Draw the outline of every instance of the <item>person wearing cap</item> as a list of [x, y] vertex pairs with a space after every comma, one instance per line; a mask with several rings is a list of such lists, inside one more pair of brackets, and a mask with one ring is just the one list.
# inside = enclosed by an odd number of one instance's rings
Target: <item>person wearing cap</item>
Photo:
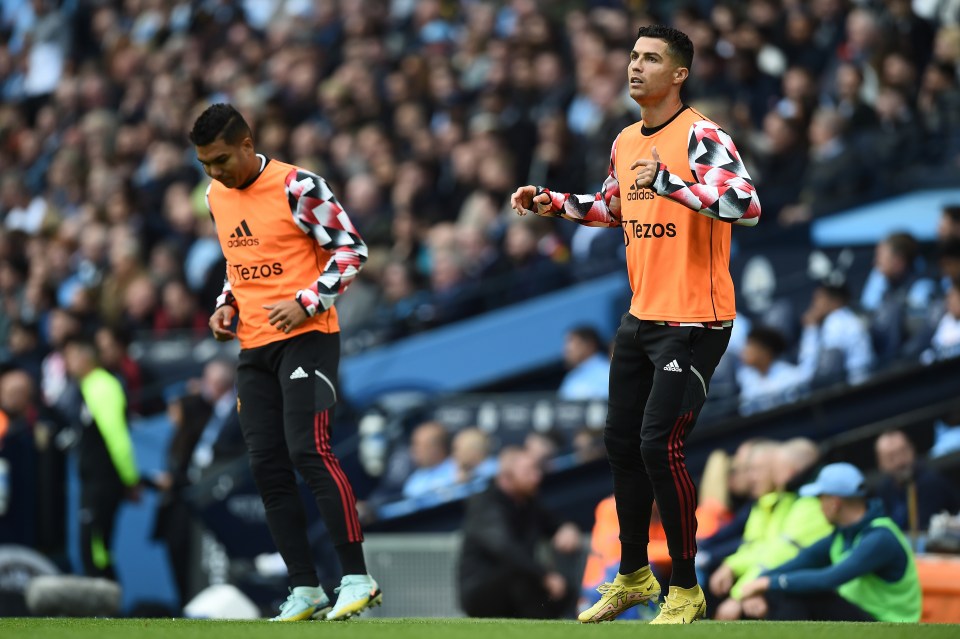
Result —
[[836, 526], [834, 532], [800, 552], [793, 560], [767, 572], [743, 587], [744, 611], [747, 616], [781, 620], [919, 622], [921, 614], [922, 593], [911, 548], [896, 524], [884, 514], [879, 500], [867, 500], [863, 474], [849, 463], [835, 463], [824, 467], [814, 482], [801, 487], [800, 495], [819, 497], [825, 517]]

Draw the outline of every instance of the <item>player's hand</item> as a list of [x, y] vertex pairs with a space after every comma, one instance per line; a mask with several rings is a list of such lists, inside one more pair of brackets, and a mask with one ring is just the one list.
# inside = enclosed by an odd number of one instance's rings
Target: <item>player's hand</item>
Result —
[[768, 610], [768, 605], [766, 599], [762, 596], [758, 595], [742, 599], [741, 605], [743, 616], [756, 619], [761, 619], [766, 617]]
[[550, 599], [556, 601], [562, 599], [567, 590], [567, 585], [566, 581], [562, 575], [556, 572], [549, 572], [544, 576], [543, 583], [544, 588], [547, 592]]
[[741, 592], [741, 598], [744, 599], [755, 596], [767, 591], [769, 589], [770, 577], [764, 576], [753, 580], [744, 585]]
[[715, 615], [715, 619], [719, 621], [733, 621], [738, 620], [741, 618], [743, 610], [740, 602], [734, 599], [728, 598], [719, 604], [716, 609]]
[[517, 189], [511, 197], [511, 206], [518, 215], [523, 216], [532, 211], [534, 204], [546, 205], [550, 205], [550, 198], [548, 194], [544, 193], [537, 195], [537, 187], [528, 184]]
[[573, 523], [564, 523], [557, 531], [553, 538], [553, 545], [555, 550], [560, 553], [567, 554], [573, 553], [580, 549], [581, 545], [581, 535], [579, 529]]
[[661, 161], [655, 146], [652, 149], [652, 159], [639, 159], [633, 162], [630, 167], [631, 170], [638, 169], [636, 180], [636, 185], [640, 188], [650, 188], [657, 176]]
[[263, 305], [263, 308], [269, 311], [268, 318], [269, 323], [278, 330], [288, 333], [302, 324], [308, 317], [307, 313], [298, 301], [294, 300], [286, 300], [272, 305]]
[[216, 340], [225, 342], [233, 339], [237, 336], [230, 329], [236, 310], [230, 305], [224, 305], [216, 309], [210, 318], [208, 324]]
[[732, 569], [724, 564], [722, 564], [711, 576], [709, 580], [709, 587], [711, 592], [718, 597], [727, 595], [732, 587], [734, 580], [734, 575]]

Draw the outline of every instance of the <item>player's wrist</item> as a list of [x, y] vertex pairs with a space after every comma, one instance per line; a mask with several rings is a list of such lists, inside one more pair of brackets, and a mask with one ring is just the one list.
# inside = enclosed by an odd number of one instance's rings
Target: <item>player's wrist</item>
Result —
[[321, 309], [319, 299], [319, 297], [310, 290], [305, 289], [297, 292], [296, 300], [308, 317], [314, 317]]
[[215, 307], [215, 311], [216, 311], [224, 307], [229, 307], [238, 312], [238, 306], [235, 298], [229, 291], [218, 296]]
[[658, 162], [654, 176], [650, 186], [651, 190], [658, 194], [662, 194], [664, 189], [666, 186], [669, 173], [666, 168], [666, 165], [661, 162]]
[[[536, 186], [536, 192], [534, 196], [533, 209], [538, 215], [548, 215], [552, 213], [554, 209], [553, 194], [549, 189], [540, 186]], [[541, 203], [535, 200], [541, 195], [545, 195], [549, 198], [547, 203]]]

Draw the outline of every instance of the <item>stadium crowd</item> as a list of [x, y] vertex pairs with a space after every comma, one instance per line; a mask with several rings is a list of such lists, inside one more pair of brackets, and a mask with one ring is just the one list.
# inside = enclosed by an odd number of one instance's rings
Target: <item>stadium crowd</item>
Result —
[[[370, 248], [370, 261], [339, 306], [348, 353], [533, 297], [622, 267], [620, 234], [509, 215], [507, 198], [518, 184], [558, 185], [584, 194], [596, 191], [605, 176], [612, 139], [639, 114], [626, 92], [624, 71], [638, 25], [661, 20], [689, 34], [697, 49], [685, 98], [734, 134], [757, 185], [764, 212], [753, 242], [764, 242], [821, 216], [905, 191], [960, 182], [960, 3], [956, 0], [755, 0], [736, 2], [649, 0], [350, 0], [125, 0], [4, 0], [0, 12], [0, 407], [17, 429], [70, 402], [61, 348], [75, 333], [95, 334], [104, 365], [123, 379], [135, 410], [143, 376], [125, 350], [131, 339], [154, 339], [177, 332], [207, 335], [206, 319], [223, 284], [224, 263], [203, 197], [206, 181], [185, 134], [189, 125], [210, 102], [235, 103], [254, 127], [258, 150], [326, 177]], [[823, 364], [832, 313], [839, 344], [850, 348], [849, 330], [866, 317], [865, 354], [840, 353], [839, 371], [851, 382], [899, 356], [935, 358], [955, 354], [960, 338], [960, 209], [943, 212], [936, 268], [921, 273], [915, 240], [888, 238], [877, 247], [877, 266], [863, 291], [848, 291], [832, 282], [817, 291], [806, 314], [772, 327], [764, 317], [731, 353], [745, 361], [736, 375], [763, 376], [782, 400], [796, 397], [796, 373], [778, 358], [788, 352]], [[763, 397], [740, 398], [743, 414], [770, 407]]]

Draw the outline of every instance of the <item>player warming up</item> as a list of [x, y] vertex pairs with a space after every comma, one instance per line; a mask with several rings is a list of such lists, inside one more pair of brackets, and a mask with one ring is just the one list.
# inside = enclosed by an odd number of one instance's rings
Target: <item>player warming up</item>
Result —
[[735, 314], [734, 289], [729, 270], [731, 224], [753, 226], [759, 221], [760, 207], [755, 189], [731, 138], [713, 122], [681, 101], [680, 91], [690, 72], [694, 47], [685, 33], [660, 25], [640, 28], [627, 69], [630, 95], [641, 107], [642, 120], [624, 129], [613, 143], [608, 176], [598, 194], [573, 195], [533, 186], [520, 187], [510, 201], [519, 215], [532, 211], [541, 216], [565, 218], [587, 226], [622, 227], [633, 299], [616, 335], [611, 365], [607, 423], [604, 435], [613, 477], [621, 545], [621, 564], [614, 582], [601, 585], [599, 602], [578, 616], [583, 623], [611, 620], [630, 607], [658, 599], [662, 588], [650, 569], [647, 554], [652, 505], [656, 499], [672, 559], [671, 586], [654, 624], [690, 623], [705, 616], [706, 605], [693, 568], [696, 552], [696, 490], [685, 463], [684, 444], [706, 399], [711, 377], [728, 344]]
[[[350, 618], [383, 600], [377, 583], [367, 574], [353, 489], [330, 445], [331, 414], [338, 397], [339, 327], [334, 303], [354, 279], [367, 258], [367, 247], [322, 177], [255, 152], [250, 128], [236, 109], [227, 104], [214, 104], [199, 116], [189, 134], [200, 162], [212, 180], [207, 192], [207, 201], [227, 264], [226, 281], [209, 324], [217, 340], [239, 339], [241, 348], [237, 374], [237, 408], [255, 482], [262, 499], [271, 536], [287, 567], [291, 590], [274, 621]], [[306, 518], [294, 471], [298, 471], [313, 494], [340, 561], [343, 574], [335, 607], [320, 586], [306, 532]], [[235, 334], [231, 329], [235, 315], [238, 320]]]

